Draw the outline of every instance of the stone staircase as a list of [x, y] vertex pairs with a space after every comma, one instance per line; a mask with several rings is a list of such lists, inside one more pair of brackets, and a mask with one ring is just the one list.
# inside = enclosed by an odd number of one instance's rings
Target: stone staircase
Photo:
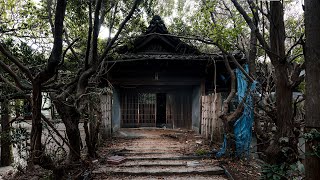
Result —
[[145, 131], [144, 132], [143, 136], [139, 136], [135, 138], [129, 137], [131, 138], [126, 137], [122, 138], [122, 143], [115, 144], [113, 148], [118, 149], [113, 152], [114, 155], [118, 155], [126, 157], [126, 161], [118, 165], [113, 165], [100, 163], [100, 165], [93, 171], [94, 179], [162, 179], [216, 179], [214, 180], [223, 179], [228, 179], [225, 175], [224, 169], [219, 166], [217, 161], [206, 157], [201, 156], [187, 155], [183, 153], [185, 148], [187, 148], [189, 144], [185, 143], [185, 141], [180, 141], [176, 139], [160, 136], [154, 136]]

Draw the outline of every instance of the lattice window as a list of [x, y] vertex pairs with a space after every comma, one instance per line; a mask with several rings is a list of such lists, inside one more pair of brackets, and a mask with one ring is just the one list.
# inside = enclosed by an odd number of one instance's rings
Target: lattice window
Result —
[[122, 127], [131, 127], [150, 126], [155, 126], [156, 112], [156, 94], [148, 93], [124, 93], [126, 94], [122, 95], [121, 101]]

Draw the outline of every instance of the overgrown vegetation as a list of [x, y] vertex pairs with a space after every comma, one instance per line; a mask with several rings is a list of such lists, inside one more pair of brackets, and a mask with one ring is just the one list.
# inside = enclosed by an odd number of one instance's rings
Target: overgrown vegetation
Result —
[[310, 131], [304, 134], [304, 138], [306, 139], [306, 142], [310, 144], [312, 148], [312, 151], [306, 154], [306, 156], [317, 156], [315, 157], [320, 158], [320, 132], [315, 129], [311, 129]]
[[[319, 55], [306, 47], [306, 43], [316, 41], [316, 35], [304, 28], [303, 9], [292, 1], [219, 1], [152, 0], [118, 1], [95, 0], [97, 1], [57, 0], [36, 1], [30, 0], [0, 0], [0, 84], [1, 120], [2, 130], [1, 143], [10, 142], [7, 147], [14, 146], [19, 150], [18, 154], [29, 160], [28, 169], [39, 165], [55, 171], [65, 158], [70, 163], [86, 164], [81, 153], [81, 139], [78, 124], [83, 120], [86, 134], [86, 145], [89, 159], [98, 157], [97, 150], [99, 128], [101, 123], [101, 113], [99, 109], [99, 97], [102, 83], [109, 85], [107, 73], [110, 67], [107, 61], [118, 57], [115, 48], [125, 43], [130, 43], [132, 39], [145, 30], [148, 22], [154, 15], [159, 14], [167, 20], [168, 28], [174, 35], [208, 53], [221, 52], [231, 80], [230, 92], [224, 102], [220, 117], [224, 122], [230, 152], [234, 152], [233, 124], [243, 111], [244, 99], [232, 113], [229, 108], [232, 99], [236, 94], [235, 76], [228, 61], [238, 64], [233, 55], [235, 51], [243, 53], [249, 64], [250, 72], [245, 74], [249, 83], [258, 81], [258, 91], [254, 100], [254, 111], [255, 115], [254, 130], [258, 140], [258, 151], [262, 153], [260, 157], [270, 164], [265, 167], [264, 177], [278, 179], [304, 176], [298, 146], [299, 138], [304, 137], [311, 151], [307, 150], [306, 156], [314, 156], [316, 165], [320, 157], [319, 132], [314, 128], [320, 128], [315, 110], [311, 111], [312, 107], [318, 107], [306, 93], [311, 92], [317, 83], [314, 79], [305, 82], [305, 74], [315, 75], [317, 64], [306, 64], [308, 58], [316, 59]], [[9, 122], [8, 102], [17, 101], [16, 105], [23, 102], [32, 103], [32, 127], [31, 134], [23, 128], [17, 127], [11, 128], [13, 123]], [[50, 99], [54, 104], [59, 117], [66, 127], [67, 138], [59, 134], [54, 124], [41, 113], [43, 92], [50, 94]], [[296, 7], [298, 14], [289, 10]], [[13, 118], [18, 119], [22, 115], [18, 113]], [[107, 35], [103, 40], [98, 33]], [[306, 19], [306, 28], [311, 23]], [[313, 12], [310, 6], [308, 12]], [[309, 129], [305, 129], [306, 122]], [[205, 153], [199, 150], [199, 154]]]

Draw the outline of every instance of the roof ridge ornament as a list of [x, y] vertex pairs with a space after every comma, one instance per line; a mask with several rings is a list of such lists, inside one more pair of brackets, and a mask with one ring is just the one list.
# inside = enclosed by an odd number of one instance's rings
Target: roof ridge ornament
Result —
[[168, 31], [164, 23], [164, 22], [159, 15], [154, 15], [151, 21], [150, 20], [150, 24], [146, 31], [146, 34], [154, 33], [167, 34], [168, 34]]

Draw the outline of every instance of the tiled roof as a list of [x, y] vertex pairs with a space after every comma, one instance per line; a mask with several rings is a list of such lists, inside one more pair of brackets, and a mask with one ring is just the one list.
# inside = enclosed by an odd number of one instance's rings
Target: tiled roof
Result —
[[[190, 54], [185, 55], [167, 54], [152, 54], [154, 55], [147, 54], [149, 55], [143, 54], [121, 54], [118, 58], [117, 56], [117, 60], [109, 61], [109, 63], [116, 62], [126, 62], [130, 61], [149, 60], [175, 60], [194, 61], [205, 61], [212, 60], [219, 61], [223, 61], [223, 56], [220, 54], [215, 54], [207, 55], [209, 54], [195, 55], [188, 55]], [[236, 58], [241, 61], [242, 60], [244, 60], [240, 55], [236, 54], [235, 53]]]

